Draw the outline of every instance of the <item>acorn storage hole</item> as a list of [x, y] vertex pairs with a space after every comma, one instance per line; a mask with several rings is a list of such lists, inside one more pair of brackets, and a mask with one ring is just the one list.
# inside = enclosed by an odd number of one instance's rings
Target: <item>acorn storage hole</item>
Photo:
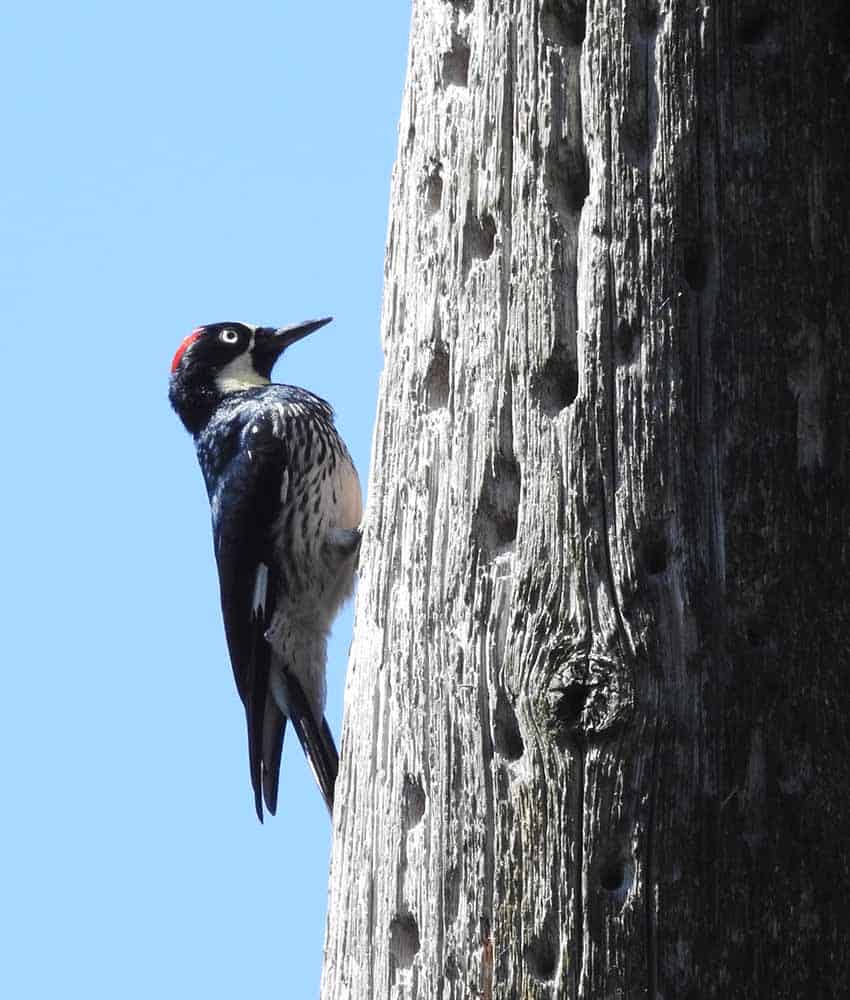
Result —
[[423, 818], [426, 806], [426, 795], [420, 778], [411, 774], [406, 774], [404, 781], [402, 793], [402, 812], [404, 828], [409, 831], [419, 823]]
[[706, 247], [700, 244], [694, 244], [686, 249], [683, 260], [683, 275], [689, 287], [696, 292], [704, 291], [708, 278], [708, 253]]
[[559, 45], [582, 46], [586, 33], [586, 0], [544, 0], [540, 17], [543, 34], [550, 42]]
[[556, 745], [562, 750], [581, 743], [584, 739], [583, 716], [591, 691], [591, 686], [583, 681], [573, 680], [566, 684], [559, 684], [550, 689], [549, 700], [552, 715], [551, 724], [554, 731]]
[[659, 7], [654, 3], [649, 3], [638, 11], [637, 18], [639, 35], [643, 40], [648, 41], [654, 38], [658, 31], [660, 26], [661, 17]]
[[575, 145], [574, 141], [561, 140], [546, 159], [545, 181], [553, 206], [560, 214], [578, 216], [589, 194], [589, 168], [584, 149]]
[[638, 338], [637, 324], [624, 317], [619, 320], [615, 333], [615, 343], [619, 360], [625, 362], [630, 361], [634, 354]]
[[462, 268], [464, 279], [468, 275], [474, 261], [487, 259], [493, 254], [497, 229], [495, 221], [491, 214], [486, 213], [479, 217], [475, 212], [472, 205], [468, 202], [462, 235], [463, 243]]
[[441, 75], [443, 86], [451, 86], [466, 87], [468, 83], [468, 77], [470, 58], [470, 47], [466, 40], [458, 34], [453, 34], [451, 48], [443, 54], [442, 62]]
[[518, 531], [518, 513], [521, 490], [521, 473], [519, 463], [498, 453], [486, 467], [476, 514], [475, 525], [479, 543], [486, 552], [495, 554], [513, 545]]
[[598, 883], [600, 888], [621, 904], [625, 899], [634, 884], [635, 870], [633, 859], [623, 850], [614, 850], [603, 862], [598, 871]]
[[434, 349], [424, 379], [424, 399], [427, 410], [432, 411], [446, 407], [449, 399], [450, 385], [450, 362], [448, 349], [441, 345]]
[[645, 531], [642, 543], [642, 560], [647, 573], [651, 576], [655, 576], [664, 572], [668, 566], [669, 556], [669, 550], [667, 540], [663, 531], [660, 526], [655, 526]]
[[542, 368], [531, 378], [531, 393], [546, 416], [554, 417], [574, 402], [578, 394], [578, 372], [576, 359], [564, 344], [557, 344]]
[[424, 187], [426, 208], [429, 215], [434, 215], [439, 211], [442, 205], [443, 192], [442, 165], [439, 161], [433, 160], [425, 178]]
[[609, 892], [614, 892], [620, 890], [626, 882], [626, 868], [625, 863], [620, 857], [607, 861], [600, 873], [600, 884], [602, 888]]
[[749, 47], [756, 47], [765, 42], [775, 26], [774, 15], [765, 7], [754, 7], [742, 14], [737, 27], [737, 38], [740, 43]]
[[560, 947], [560, 931], [555, 914], [550, 910], [546, 915], [543, 924], [538, 933], [534, 934], [524, 950], [524, 957], [531, 975], [540, 982], [548, 982], [554, 979], [557, 970]]
[[396, 914], [391, 920], [389, 930], [389, 946], [391, 977], [394, 982], [396, 970], [410, 968], [421, 946], [417, 920], [408, 910]]
[[443, 898], [445, 919], [447, 924], [452, 924], [457, 918], [459, 912], [462, 881], [462, 873], [459, 862], [450, 866], [446, 869], [443, 885]]
[[493, 721], [493, 738], [495, 751], [506, 760], [515, 761], [522, 757], [525, 751], [525, 746], [515, 711], [509, 699], [507, 692], [499, 687]]

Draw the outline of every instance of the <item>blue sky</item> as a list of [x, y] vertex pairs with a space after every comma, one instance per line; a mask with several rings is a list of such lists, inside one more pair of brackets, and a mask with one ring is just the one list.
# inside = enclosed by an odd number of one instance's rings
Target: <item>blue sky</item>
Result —
[[[287, 2], [192, 3], [14, 4], [6, 10], [0, 52], [0, 101], [5, 142], [0, 167], [0, 284], [3, 442], [5, 451], [0, 588], [5, 623], [0, 731], [4, 838], [0, 908], [0, 996], [26, 998], [310, 997], [318, 995], [330, 842], [328, 818], [294, 738], [286, 742], [278, 817], [260, 827], [252, 811], [242, 710], [235, 694], [220, 621], [206, 499], [193, 448], [166, 401], [169, 362], [182, 337], [198, 324], [232, 318], [272, 325], [332, 314], [336, 322], [287, 354], [275, 374], [330, 399], [366, 486], [381, 351], [379, 317], [388, 194], [406, 57], [409, 4], [299, 4]], [[351, 609], [339, 621], [330, 652], [329, 719], [339, 733]]]

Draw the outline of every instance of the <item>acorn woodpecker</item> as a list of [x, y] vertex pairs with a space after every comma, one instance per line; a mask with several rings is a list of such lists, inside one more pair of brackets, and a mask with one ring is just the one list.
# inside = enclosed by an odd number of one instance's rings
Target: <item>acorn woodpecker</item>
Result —
[[276, 811], [281, 751], [287, 720], [291, 721], [331, 813], [339, 757], [324, 714], [326, 641], [334, 616], [352, 591], [360, 542], [361, 496], [358, 478], [346, 447], [335, 429], [331, 406], [302, 388], [270, 383], [272, 368], [286, 348], [331, 320], [323, 319], [278, 329], [233, 322], [218, 323], [197, 328], [181, 342], [172, 363], [168, 399], [194, 439], [211, 506], [214, 545], [225, 630], [236, 685], [246, 713], [250, 771], [257, 815], [263, 821], [263, 803], [270, 814]]

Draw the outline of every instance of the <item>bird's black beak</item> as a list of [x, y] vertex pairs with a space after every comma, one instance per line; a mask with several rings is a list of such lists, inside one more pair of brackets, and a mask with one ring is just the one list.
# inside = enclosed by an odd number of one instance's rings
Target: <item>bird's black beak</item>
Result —
[[332, 321], [332, 316], [320, 319], [308, 321], [299, 324], [278, 328], [259, 327], [256, 331], [253, 353], [254, 365], [259, 373], [269, 377], [273, 366], [282, 353], [291, 345]]

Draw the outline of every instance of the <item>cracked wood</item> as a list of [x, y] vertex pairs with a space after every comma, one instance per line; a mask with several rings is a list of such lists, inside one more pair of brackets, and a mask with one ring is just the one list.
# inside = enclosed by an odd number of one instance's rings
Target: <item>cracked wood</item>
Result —
[[548, 0], [416, 0], [391, 202], [382, 333], [385, 350], [346, 704], [322, 995], [325, 1000], [511, 998], [838, 996], [847, 992], [847, 870], [850, 615], [847, 610], [848, 244], [847, 34], [836, 30], [840, 5], [757, 4]]

